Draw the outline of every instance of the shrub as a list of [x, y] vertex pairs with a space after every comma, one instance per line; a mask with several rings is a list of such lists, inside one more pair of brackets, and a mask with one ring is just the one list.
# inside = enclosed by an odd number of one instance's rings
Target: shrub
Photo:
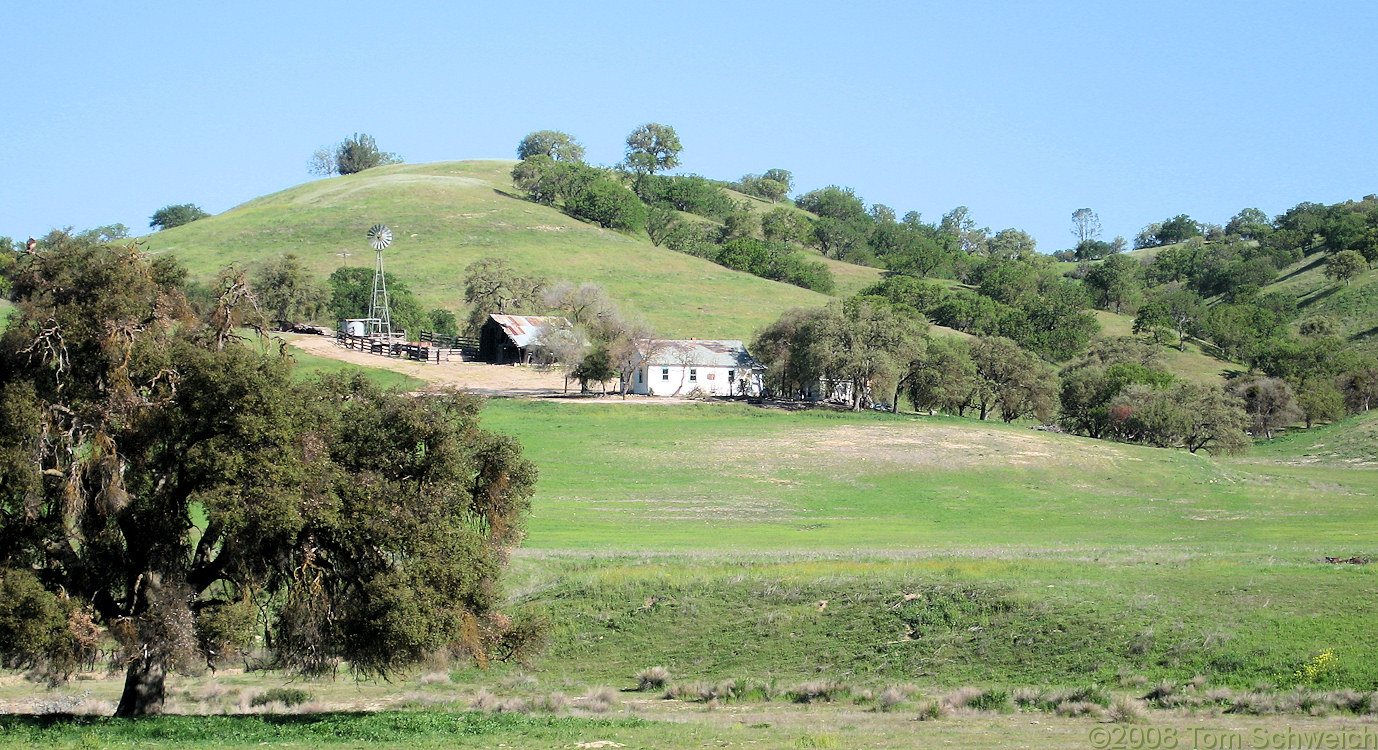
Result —
[[635, 194], [624, 186], [608, 178], [599, 178], [592, 181], [581, 190], [566, 199], [565, 208], [574, 217], [599, 224], [603, 228], [634, 230], [642, 227], [645, 222], [645, 208]]
[[993, 689], [985, 691], [969, 700], [967, 707], [977, 711], [992, 711], [1004, 713], [1012, 710], [1012, 703], [1009, 695], [1006, 691]]
[[1142, 699], [1160, 707], [1166, 707], [1166, 701], [1175, 693], [1176, 689], [1175, 685], [1168, 681], [1164, 680], [1155, 685]]
[[250, 703], [251, 707], [265, 706], [272, 703], [280, 703], [289, 707], [305, 703], [312, 700], [313, 696], [307, 691], [301, 689], [280, 687], [270, 689], [251, 698]]
[[960, 688], [944, 697], [943, 703], [954, 710], [969, 709], [975, 711], [988, 711], [1007, 712], [1013, 709], [1014, 704], [1009, 692], [996, 689], [983, 690], [979, 688], [969, 686]]

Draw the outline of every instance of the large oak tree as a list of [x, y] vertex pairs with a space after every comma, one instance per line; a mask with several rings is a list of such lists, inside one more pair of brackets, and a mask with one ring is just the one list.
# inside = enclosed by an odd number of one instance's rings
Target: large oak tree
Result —
[[[251, 298], [242, 274], [225, 276], [212, 309], [194, 316], [171, 274], [134, 249], [73, 243], [23, 254], [14, 273], [12, 295], [19, 308], [0, 341], [0, 586], [16, 595], [0, 605], [0, 656], [11, 662], [71, 664], [70, 653], [90, 645], [90, 625], [99, 625], [115, 640], [126, 681], [117, 716], [155, 714], [163, 705], [165, 675], [200, 660], [217, 660], [259, 632], [281, 666], [307, 671], [333, 669], [343, 661], [359, 675], [386, 675], [444, 648], [465, 648], [479, 658], [513, 634], [510, 621], [496, 614], [498, 576], [519, 533], [536, 472], [515, 441], [480, 429], [478, 400], [455, 392], [420, 398], [379, 390], [361, 378], [299, 383], [280, 347], [238, 339], [239, 308]], [[23, 612], [8, 606], [22, 595]]]

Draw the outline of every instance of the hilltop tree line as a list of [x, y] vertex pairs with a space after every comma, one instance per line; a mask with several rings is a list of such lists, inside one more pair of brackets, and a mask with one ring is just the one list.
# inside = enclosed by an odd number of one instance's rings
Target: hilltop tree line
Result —
[[741, 182], [729, 185], [696, 175], [670, 176], [661, 173], [679, 167], [682, 145], [673, 127], [649, 122], [627, 136], [624, 160], [610, 169], [584, 163], [585, 147], [567, 133], [549, 130], [533, 132], [522, 139], [516, 151], [520, 162], [512, 171], [513, 182], [535, 202], [559, 207], [574, 217], [613, 230], [645, 233], [655, 245], [702, 257], [734, 269], [830, 294], [836, 282], [826, 264], [804, 254], [803, 213], [782, 207], [760, 218], [747, 201], [731, 197], [728, 187], [773, 202], [781, 201], [794, 185], [788, 170], [772, 169], [761, 175], [745, 175]]

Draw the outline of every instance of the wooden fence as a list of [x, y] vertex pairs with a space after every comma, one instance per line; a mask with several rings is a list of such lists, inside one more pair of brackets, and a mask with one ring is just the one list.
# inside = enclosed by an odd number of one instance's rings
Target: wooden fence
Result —
[[478, 357], [478, 340], [421, 331], [419, 342], [409, 342], [402, 339], [389, 340], [384, 338], [351, 335], [342, 329], [336, 332], [337, 343], [346, 348], [372, 354], [425, 362], [439, 362], [471, 360]]

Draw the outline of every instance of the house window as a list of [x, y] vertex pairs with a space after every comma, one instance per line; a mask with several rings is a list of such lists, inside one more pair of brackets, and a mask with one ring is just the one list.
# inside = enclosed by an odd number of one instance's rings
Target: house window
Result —
[[669, 367], [661, 367], [661, 377], [662, 381], [668, 381], [670, 378], [669, 371]]
[[688, 380], [691, 382], [695, 382], [697, 379], [697, 368], [690, 368], [689, 372], [689, 376]]
[[638, 369], [636, 373], [636, 383], [640, 385], [643, 381], [643, 375], [644, 371]]

